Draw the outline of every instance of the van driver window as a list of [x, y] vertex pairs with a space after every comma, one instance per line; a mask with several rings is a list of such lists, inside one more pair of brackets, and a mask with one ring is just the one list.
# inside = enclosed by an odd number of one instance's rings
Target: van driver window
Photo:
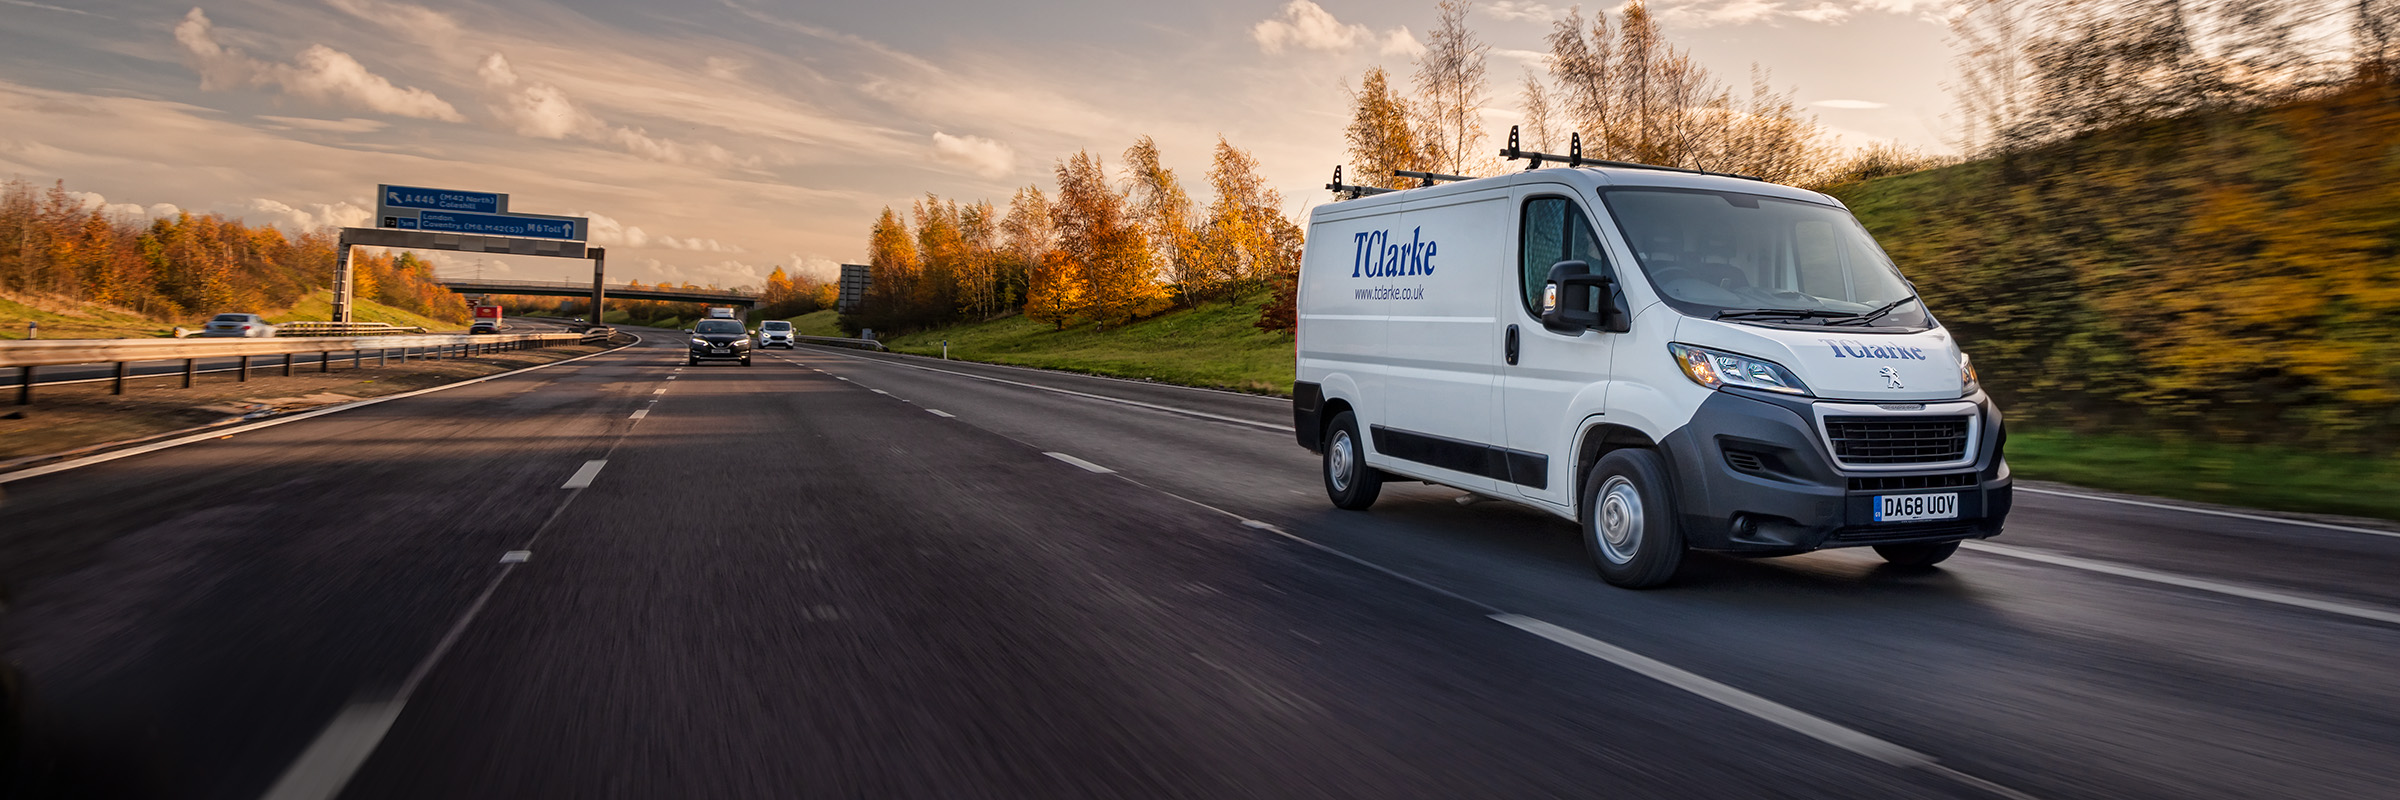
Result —
[[1521, 293], [1528, 312], [1538, 316], [1544, 289], [1552, 266], [1560, 261], [1582, 260], [1597, 274], [1613, 275], [1601, 243], [1579, 206], [1568, 198], [1549, 196], [1527, 200], [1523, 213], [1520, 254]]

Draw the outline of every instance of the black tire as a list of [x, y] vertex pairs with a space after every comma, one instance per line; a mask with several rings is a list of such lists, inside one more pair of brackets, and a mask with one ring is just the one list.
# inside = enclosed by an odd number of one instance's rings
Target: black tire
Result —
[[748, 367], [752, 365], [751, 359], [746, 357], [741, 360], [741, 366]]
[[1951, 557], [1960, 547], [1960, 541], [1876, 545], [1873, 549], [1888, 562], [1894, 566], [1914, 568], [1929, 568]]
[[1680, 565], [1685, 549], [1665, 469], [1655, 452], [1630, 448], [1615, 451], [1602, 458], [1586, 477], [1581, 496], [1580, 526], [1587, 551], [1603, 579], [1616, 586], [1639, 589], [1658, 586], [1672, 579]]
[[699, 360], [695, 357], [687, 357], [687, 367], [695, 367], [699, 364]]
[[1365, 443], [1360, 437], [1355, 417], [1351, 412], [1345, 411], [1335, 415], [1328, 428], [1321, 450], [1323, 456], [1321, 473], [1329, 497], [1335, 506], [1347, 510], [1366, 510], [1378, 499], [1384, 476], [1380, 471], [1368, 466], [1364, 460]]

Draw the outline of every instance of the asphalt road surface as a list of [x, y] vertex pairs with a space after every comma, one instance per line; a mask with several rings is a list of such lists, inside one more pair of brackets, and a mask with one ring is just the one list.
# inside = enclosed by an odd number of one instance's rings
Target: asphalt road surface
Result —
[[0, 627], [10, 655], [33, 677], [37, 746], [13, 785], [28, 796], [187, 797], [1031, 797], [2382, 798], [2400, 796], [2400, 536], [2023, 492], [2007, 534], [1930, 572], [1896, 571], [1852, 550], [1756, 561], [1696, 556], [1670, 588], [1632, 593], [1597, 581], [1567, 522], [1432, 486], [1393, 484], [1370, 513], [1333, 510], [1280, 400], [822, 348], [761, 352], [754, 366], [684, 366], [676, 334], [653, 331], [645, 345], [499, 379], [0, 485], [0, 572], [22, 603]]

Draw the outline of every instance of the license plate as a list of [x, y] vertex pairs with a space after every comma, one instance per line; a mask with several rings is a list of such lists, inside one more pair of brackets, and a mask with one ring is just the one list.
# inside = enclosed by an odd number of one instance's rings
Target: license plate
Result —
[[719, 346], [711, 348], [713, 352], [728, 352], [731, 348], [723, 346]]
[[1891, 522], [1954, 519], [1958, 517], [1959, 495], [1955, 493], [1942, 494], [1888, 495], [1874, 497], [1875, 507], [1874, 522]]

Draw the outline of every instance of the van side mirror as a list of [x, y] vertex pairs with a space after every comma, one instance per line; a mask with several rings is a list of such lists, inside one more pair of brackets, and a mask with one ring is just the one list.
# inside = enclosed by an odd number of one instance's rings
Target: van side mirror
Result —
[[1619, 298], [1614, 278], [1604, 274], [1593, 274], [1585, 261], [1561, 261], [1552, 266], [1545, 285], [1541, 318], [1545, 328], [1561, 334], [1578, 334], [1587, 330], [1599, 329], [1611, 332], [1623, 332], [1630, 327]]

